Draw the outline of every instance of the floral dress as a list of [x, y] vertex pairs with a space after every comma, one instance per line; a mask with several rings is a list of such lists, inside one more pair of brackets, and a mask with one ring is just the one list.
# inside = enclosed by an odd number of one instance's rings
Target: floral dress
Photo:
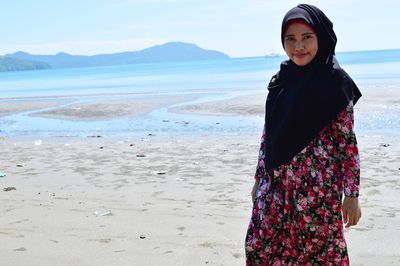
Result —
[[359, 157], [356, 139], [353, 129], [354, 120], [353, 113], [353, 104], [351, 103], [332, 121], [299, 153], [289, 162], [266, 172], [264, 165], [264, 141], [268, 136], [268, 132], [263, 132], [257, 169], [255, 178], [260, 181], [253, 206], [252, 215], [246, 237], [246, 265], [349, 265], [349, 261], [343, 228], [341, 203], [343, 191], [347, 197], [358, 197], [360, 169]]

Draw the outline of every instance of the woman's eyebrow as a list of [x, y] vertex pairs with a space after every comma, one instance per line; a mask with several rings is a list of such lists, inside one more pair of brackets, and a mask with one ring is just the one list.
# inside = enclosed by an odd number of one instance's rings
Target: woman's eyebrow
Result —
[[[306, 32], [301, 34], [303, 35], [301, 36], [308, 35], [315, 35], [315, 33], [311, 32]], [[296, 35], [294, 34], [288, 34], [284, 35], [284, 37], [292, 37]]]

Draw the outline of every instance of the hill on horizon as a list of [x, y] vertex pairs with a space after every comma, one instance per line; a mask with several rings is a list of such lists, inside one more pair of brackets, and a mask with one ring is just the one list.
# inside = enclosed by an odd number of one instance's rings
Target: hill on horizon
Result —
[[47, 69], [52, 68], [47, 63], [34, 61], [30, 60], [26, 60], [8, 57], [2, 56], [0, 56], [0, 72], [13, 71], [34, 70], [45, 69]]
[[84, 67], [107, 66], [114, 65], [137, 64], [163, 62], [180, 62], [187, 61], [210, 60], [218, 60], [231, 59], [228, 55], [218, 51], [204, 49], [194, 44], [181, 42], [170, 42], [160, 45], [153, 46], [139, 51], [124, 52], [109, 54], [102, 54], [90, 56], [80, 55], [72, 55], [64, 52], [60, 52], [55, 55], [35, 55], [21, 51], [4, 55], [2, 58], [14, 59], [47, 64], [52, 68], [69, 68]]

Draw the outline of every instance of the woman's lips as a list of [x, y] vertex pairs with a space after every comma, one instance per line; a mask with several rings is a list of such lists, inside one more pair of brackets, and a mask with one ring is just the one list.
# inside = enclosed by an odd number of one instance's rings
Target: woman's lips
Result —
[[303, 58], [307, 56], [307, 53], [301, 53], [299, 54], [294, 54], [295, 57], [299, 58]]

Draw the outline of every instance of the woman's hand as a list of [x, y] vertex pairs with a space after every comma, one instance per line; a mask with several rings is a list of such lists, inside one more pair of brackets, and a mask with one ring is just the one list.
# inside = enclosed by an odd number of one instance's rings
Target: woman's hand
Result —
[[361, 217], [361, 207], [360, 209], [358, 198], [346, 197], [345, 196], [342, 207], [344, 222], [347, 225], [344, 227], [348, 228], [352, 226], [356, 225]]
[[254, 186], [253, 186], [251, 194], [252, 200], [254, 202], [256, 197], [256, 193], [259, 186], [259, 180], [256, 180]]

